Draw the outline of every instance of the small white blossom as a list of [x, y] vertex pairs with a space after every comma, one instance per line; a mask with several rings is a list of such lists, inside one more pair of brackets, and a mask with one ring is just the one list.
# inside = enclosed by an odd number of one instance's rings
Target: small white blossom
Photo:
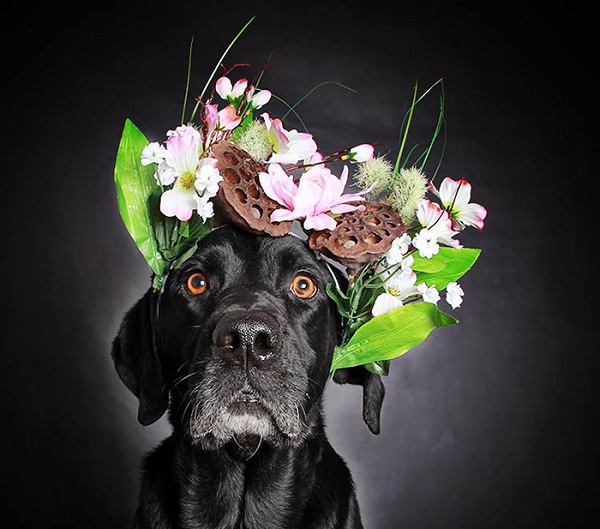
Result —
[[164, 161], [159, 164], [154, 176], [158, 183], [163, 186], [167, 186], [172, 184], [175, 180], [178, 175], [177, 171], [172, 167], [165, 162], [167, 161]]
[[425, 282], [424, 282], [417, 286], [417, 291], [422, 295], [423, 301], [435, 304], [440, 300], [440, 295], [438, 291], [435, 286], [428, 287]]
[[195, 195], [194, 198], [196, 205], [197, 212], [202, 218], [203, 222], [206, 222], [207, 219], [213, 217], [214, 215], [213, 203], [211, 202], [209, 198], [204, 196], [202, 197]]
[[158, 164], [164, 161], [165, 157], [166, 149], [160, 143], [156, 142], [152, 142], [146, 145], [142, 151], [141, 157], [141, 161], [142, 165], [147, 166], [153, 163]]
[[386, 260], [389, 265], [393, 265], [402, 262], [404, 256], [408, 251], [409, 247], [411, 243], [411, 239], [409, 235], [405, 233], [400, 237], [398, 237], [393, 240], [390, 248], [386, 254]]
[[438, 236], [435, 232], [427, 228], [422, 228], [415, 236], [412, 241], [413, 246], [419, 251], [419, 256], [430, 259], [439, 252]]
[[446, 290], [446, 300], [451, 307], [455, 309], [461, 305], [464, 294], [464, 292], [458, 283], [452, 282], [447, 285]]
[[215, 196], [219, 189], [219, 183], [223, 180], [216, 166], [218, 160], [211, 158], [204, 158], [199, 161], [199, 169], [196, 174], [196, 179], [194, 184], [197, 191], [204, 197], [211, 198]]
[[413, 255], [409, 255], [402, 260], [401, 265], [401, 272], [405, 274], [409, 274], [413, 271], [412, 267], [414, 263], [414, 259]]

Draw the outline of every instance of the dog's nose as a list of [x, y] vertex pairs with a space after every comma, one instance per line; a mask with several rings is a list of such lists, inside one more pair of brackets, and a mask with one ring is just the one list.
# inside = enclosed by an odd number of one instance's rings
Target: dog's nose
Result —
[[214, 341], [226, 361], [232, 365], [241, 366], [247, 369], [254, 366], [261, 367], [267, 366], [275, 360], [278, 343], [277, 321], [269, 314], [262, 311], [254, 311], [227, 315], [221, 318], [216, 327], [213, 336]]

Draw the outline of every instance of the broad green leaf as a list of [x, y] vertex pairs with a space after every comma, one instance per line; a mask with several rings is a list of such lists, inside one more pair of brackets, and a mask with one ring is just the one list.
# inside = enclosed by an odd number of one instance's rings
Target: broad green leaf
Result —
[[446, 287], [450, 282], [456, 281], [466, 273], [473, 265], [477, 260], [481, 252], [481, 249], [463, 248], [459, 249], [453, 248], [442, 247], [434, 258], [436, 263], [444, 266], [438, 270], [438, 265], [428, 267], [427, 259], [423, 258], [416, 254], [413, 266], [413, 270], [417, 273], [417, 283], [425, 282], [429, 286], [434, 286], [440, 291]]
[[441, 258], [438, 258], [439, 254], [435, 255], [430, 259], [420, 257], [418, 253], [413, 254], [414, 260], [412, 267], [412, 269], [416, 272], [437, 273], [444, 269], [447, 263], [445, 259]]
[[403, 354], [425, 340], [432, 330], [458, 323], [456, 319], [440, 311], [434, 304], [425, 302], [417, 302], [400, 307], [380, 316], [375, 317], [360, 327], [346, 345], [336, 347], [331, 368], [332, 370], [366, 364], [383, 360], [390, 360]]
[[125, 226], [151, 268], [157, 276], [161, 276], [166, 266], [166, 262], [159, 250], [152, 226], [149, 199], [157, 187], [152, 167], [142, 165], [140, 158], [143, 148], [149, 143], [144, 135], [128, 118], [125, 123], [117, 155], [114, 172], [114, 177], [117, 193], [118, 207]]

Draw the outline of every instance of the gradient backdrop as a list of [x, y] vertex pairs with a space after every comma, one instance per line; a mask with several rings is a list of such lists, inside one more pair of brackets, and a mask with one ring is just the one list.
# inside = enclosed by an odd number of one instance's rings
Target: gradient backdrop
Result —
[[[598, 359], [591, 299], [598, 282], [592, 271], [592, 198], [597, 191], [591, 170], [592, 134], [597, 103], [588, 54], [593, 38], [589, 14], [513, 7], [502, 10], [399, 4], [396, 15], [377, 2], [352, 8], [330, 3], [268, 8], [230, 2], [193, 2], [175, 7], [125, 4], [72, 8], [12, 4], [15, 14], [3, 17], [3, 174], [1, 185], [2, 296], [0, 526], [4, 528], [62, 528], [107, 529], [128, 527], [136, 505], [139, 463], [144, 453], [170, 433], [165, 420], [145, 428], [136, 423], [137, 401], [118, 380], [110, 359], [110, 344], [124, 313], [149, 287], [149, 271], [118, 217], [112, 176], [115, 153], [126, 116], [156, 142], [180, 120], [190, 39], [195, 36], [191, 92], [197, 95], [232, 37], [252, 15], [258, 15], [225, 61], [251, 63], [250, 78], [272, 52], [274, 61], [262, 84], [292, 104], [322, 81], [338, 81], [356, 92], [329, 84], [316, 91], [297, 108], [323, 151], [379, 139], [382, 151], [396, 152], [398, 130], [416, 81], [424, 89], [441, 77], [445, 79], [448, 142], [440, 176], [466, 177], [474, 186], [473, 200], [488, 207], [485, 231], [468, 230], [461, 238], [466, 245], [484, 249], [479, 263], [461, 282], [466, 294], [458, 327], [442, 330], [392, 365], [382, 417], [382, 434], [373, 437], [361, 421], [359, 388], [330, 385], [325, 396], [329, 439], [353, 470], [366, 529], [442, 529], [592, 527], [598, 493], [595, 427], [598, 417]], [[435, 96], [417, 111], [413, 141], [425, 141], [435, 123]]]

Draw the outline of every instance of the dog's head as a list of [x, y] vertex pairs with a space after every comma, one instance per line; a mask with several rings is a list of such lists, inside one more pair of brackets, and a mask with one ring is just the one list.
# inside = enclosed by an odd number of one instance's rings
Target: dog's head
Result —
[[[239, 444], [260, 439], [278, 446], [297, 445], [313, 433], [320, 421], [320, 399], [329, 374], [333, 351], [339, 332], [338, 312], [325, 291], [326, 284], [333, 281], [333, 270], [308, 249], [304, 242], [294, 236], [274, 237], [255, 235], [227, 226], [214, 231], [202, 240], [197, 252], [179, 269], [171, 271], [161, 294], [149, 290], [127, 314], [114, 341], [112, 354], [117, 371], [124, 383], [139, 399], [139, 421], [146, 425], [158, 420], [170, 405], [170, 419], [176, 429], [206, 449], [218, 448], [233, 440]], [[364, 385], [364, 418], [372, 432], [378, 433], [383, 390], [381, 380], [361, 367], [337, 372], [335, 381]]]

